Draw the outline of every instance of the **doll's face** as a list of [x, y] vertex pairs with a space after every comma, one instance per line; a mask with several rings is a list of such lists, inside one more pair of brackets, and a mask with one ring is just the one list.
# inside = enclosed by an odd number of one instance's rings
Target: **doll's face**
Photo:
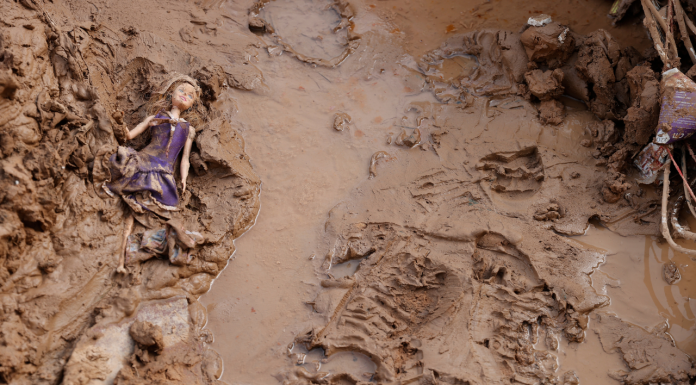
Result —
[[186, 83], [178, 84], [172, 93], [172, 105], [177, 107], [181, 111], [185, 111], [193, 105], [196, 95], [194, 87], [190, 84]]

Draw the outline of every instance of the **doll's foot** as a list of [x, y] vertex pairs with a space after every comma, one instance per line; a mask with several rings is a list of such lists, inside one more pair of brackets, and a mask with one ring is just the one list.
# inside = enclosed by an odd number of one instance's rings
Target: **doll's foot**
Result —
[[127, 270], [123, 267], [125, 266], [118, 266], [116, 270], [116, 272], [120, 274], [125, 274], [123, 275], [127, 274]]

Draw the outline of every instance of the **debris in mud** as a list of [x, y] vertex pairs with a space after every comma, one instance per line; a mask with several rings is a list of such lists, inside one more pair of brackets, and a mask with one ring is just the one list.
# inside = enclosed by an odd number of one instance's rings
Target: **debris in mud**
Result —
[[[599, 329], [605, 349], [618, 351], [629, 366], [615, 376], [628, 383], [692, 381], [694, 367], [661, 330], [651, 333], [611, 318], [588, 323], [609, 300], [595, 291], [588, 276], [606, 257], [582, 248], [555, 233], [581, 235], [589, 217], [600, 217], [624, 232], [654, 234], [658, 220], [615, 224], [612, 220], [637, 213], [656, 216], [649, 198], [626, 194], [634, 187], [625, 167], [654, 134], [660, 88], [648, 62], [628, 48], [619, 48], [606, 32], [584, 37], [544, 17], [531, 20], [524, 33], [484, 30], [457, 35], [413, 65], [417, 93], [426, 82], [447, 117], [401, 132], [395, 143], [425, 150], [408, 152], [409, 165], [394, 164], [376, 179], [377, 164], [395, 158], [384, 151], [374, 152], [369, 164], [370, 188], [351, 195], [350, 210], [340, 205], [332, 211], [324, 230], [336, 239], [328, 264], [362, 259], [356, 276], [318, 280], [321, 295], [307, 303], [326, 320], [297, 341], [331, 354], [350, 351], [364, 354], [378, 369], [358, 375], [293, 367], [306, 361], [303, 352], [294, 356], [287, 373], [288, 383], [492, 383], [501, 382], [579, 384], [575, 371], [558, 371], [562, 341], [583, 341], [586, 332]], [[172, 34], [154, 33], [108, 8], [93, 13], [91, 4], [29, 1], [0, 4], [0, 12], [7, 16], [0, 41], [0, 259], [2, 343], [0, 378], [9, 383], [220, 384], [222, 357], [211, 348], [212, 334], [206, 327], [206, 309], [198, 300], [228, 263], [235, 239], [251, 227], [258, 213], [260, 181], [252, 169], [227, 88], [240, 95], [263, 84], [263, 75], [253, 65], [259, 42], [246, 28], [262, 33], [269, 52], [288, 52], [307, 63], [336, 67], [355, 51], [360, 41], [352, 29], [353, 8], [343, 1], [333, 2], [340, 20], [331, 36], [345, 37], [339, 56], [324, 58], [303, 54], [259, 11], [270, 3], [259, 1], [239, 30], [228, 29], [240, 19], [211, 4], [177, 3], [169, 17], [150, 16], [152, 26]], [[148, 231], [138, 226], [129, 239], [129, 274], [113, 276], [127, 209], [119, 199], [107, 196], [97, 186], [110, 178], [107, 160], [120, 144], [142, 149], [147, 139], [127, 141], [127, 129], [143, 118], [144, 104], [160, 82], [175, 70], [199, 80], [210, 119], [198, 128], [190, 161], [194, 171], [181, 195], [182, 232], [171, 226]], [[559, 101], [565, 93], [585, 102], [603, 122], [590, 127], [588, 145], [611, 171], [610, 175], [574, 154], [574, 148], [527, 140], [539, 125], [527, 115], [537, 105], [542, 123], [562, 124], [565, 114], [577, 117]], [[345, 130], [352, 118], [337, 113], [332, 123], [335, 130]], [[180, 244], [187, 235], [198, 246], [191, 253]], [[152, 3], [138, 4], [146, 14], [155, 15]], [[318, 45], [327, 35], [314, 34], [307, 38]]]
[[692, 80], [675, 68], [662, 73], [661, 90], [662, 88], [662, 101], [658, 123], [659, 128], [654, 141], [659, 144], [668, 144], [688, 138], [696, 131], [696, 92], [696, 84]]
[[654, 143], [650, 143], [636, 156], [635, 164], [641, 172], [641, 180], [638, 181], [645, 184], [653, 183], [657, 179], [659, 170], [663, 168], [667, 160], [668, 154], [665, 148]]
[[410, 132], [405, 129], [403, 129], [401, 133], [397, 138], [395, 142], [397, 145], [404, 146], [411, 148], [421, 143], [421, 134], [420, 129], [417, 128], [410, 130]]
[[541, 14], [539, 15], [530, 17], [528, 20], [527, 24], [531, 26], [537, 27], [541, 27], [552, 22], [552, 20], [551, 16], [545, 14]]
[[344, 131], [344, 129], [349, 126], [348, 125], [351, 121], [351, 117], [346, 113], [336, 113], [334, 116], [333, 124], [333, 128], [337, 131]]
[[394, 159], [394, 157], [384, 151], [378, 151], [372, 155], [370, 162], [369, 171], [369, 179], [374, 178], [377, 174], [376, 170], [378, 161], [382, 159], [387, 162]]
[[681, 279], [681, 275], [679, 271], [678, 266], [672, 261], [664, 264], [663, 267], [663, 276], [666, 282], [672, 285], [680, 281]]

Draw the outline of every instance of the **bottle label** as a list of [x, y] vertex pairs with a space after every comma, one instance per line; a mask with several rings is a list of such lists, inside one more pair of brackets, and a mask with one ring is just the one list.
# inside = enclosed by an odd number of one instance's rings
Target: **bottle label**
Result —
[[667, 144], [688, 138], [696, 131], [696, 89], [696, 84], [682, 73], [673, 74], [674, 79], [668, 79], [668, 83], [673, 83], [673, 86], [677, 86], [682, 90], [675, 90], [671, 101], [667, 92], [663, 99], [658, 124], [659, 129], [654, 142], [661, 144]]

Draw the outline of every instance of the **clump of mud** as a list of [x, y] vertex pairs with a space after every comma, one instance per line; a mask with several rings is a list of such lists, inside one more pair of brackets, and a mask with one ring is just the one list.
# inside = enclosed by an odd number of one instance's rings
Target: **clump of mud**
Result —
[[[110, 23], [78, 22], [70, 17], [84, 20], [92, 6], [70, 3], [70, 13], [59, 5], [38, 1], [2, 2], [3, 25], [0, 36], [0, 301], [0, 345], [0, 382], [21, 384], [150, 383], [215, 383], [223, 371], [220, 356], [208, 347], [213, 337], [205, 328], [207, 314], [198, 299], [227, 264], [234, 249], [232, 241], [251, 227], [258, 212], [260, 182], [244, 153], [243, 142], [226, 111], [230, 107], [218, 98], [226, 87], [253, 89], [262, 79], [251, 67], [213, 65], [211, 52], [197, 52], [207, 59], [186, 52], [186, 39], [170, 41], [126, 25], [119, 29], [120, 20]], [[127, 276], [115, 275], [127, 208], [118, 198], [109, 197], [97, 186], [110, 177], [106, 161], [120, 143], [138, 148], [144, 142], [123, 143], [125, 124], [131, 128], [145, 117], [143, 106], [149, 96], [174, 70], [197, 78], [204, 88], [203, 100], [211, 119], [197, 130], [192, 161], [195, 169], [181, 207], [186, 229], [202, 233], [204, 240], [189, 263], [179, 267], [157, 258], [130, 266]], [[213, 23], [193, 7], [189, 10], [203, 31], [185, 30], [181, 36], [205, 34], [205, 26]], [[189, 24], [189, 15], [178, 23]]]

